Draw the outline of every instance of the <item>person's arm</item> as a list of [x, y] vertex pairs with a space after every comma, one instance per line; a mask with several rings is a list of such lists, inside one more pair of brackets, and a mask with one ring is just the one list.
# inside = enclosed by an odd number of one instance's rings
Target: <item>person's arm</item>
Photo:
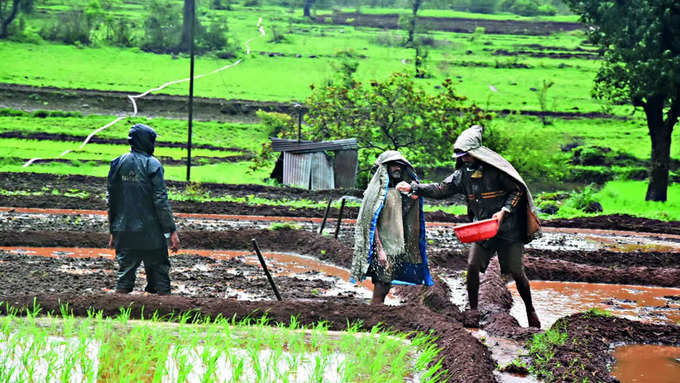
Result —
[[409, 184], [404, 182], [398, 183], [397, 188], [398, 190], [406, 193], [411, 193], [416, 196], [420, 197], [421, 196], [436, 199], [443, 199], [462, 192], [462, 173], [460, 170], [456, 170], [455, 172], [441, 182], [439, 183], [421, 184], [414, 181]]
[[164, 180], [164, 171], [160, 163], [156, 163], [157, 167], [153, 169], [150, 177], [152, 189], [152, 198], [155, 210], [163, 233], [171, 233], [170, 238], [171, 245], [170, 249], [175, 253], [179, 248], [180, 243], [176, 228], [172, 211], [169, 204], [166, 186]]
[[106, 196], [107, 214], [109, 230], [109, 241], [108, 248], [113, 248], [114, 244], [113, 231], [113, 223], [115, 218], [114, 214], [115, 210], [113, 206], [115, 201], [112, 201], [112, 179], [115, 172], [116, 166], [117, 168], [118, 159], [114, 159], [111, 163], [109, 172], [107, 178], [107, 189]]
[[497, 219], [500, 223], [506, 214], [513, 213], [517, 207], [524, 193], [522, 186], [514, 179], [506, 174], [501, 172], [501, 182], [504, 191], [508, 192], [503, 206], [500, 211], [494, 214], [493, 217]]

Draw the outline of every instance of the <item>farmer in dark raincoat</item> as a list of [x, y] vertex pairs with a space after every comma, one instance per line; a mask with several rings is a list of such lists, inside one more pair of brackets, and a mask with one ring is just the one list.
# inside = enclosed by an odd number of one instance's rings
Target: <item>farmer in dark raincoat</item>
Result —
[[485, 271], [492, 256], [497, 252], [503, 274], [511, 274], [516, 283], [518, 291], [525, 304], [529, 326], [540, 328], [540, 322], [532, 303], [529, 281], [524, 273], [523, 262], [523, 246], [540, 234], [540, 228], [531, 194], [525, 182], [511, 164], [498, 154], [490, 149], [482, 146], [482, 126], [475, 125], [461, 133], [454, 145], [454, 157], [457, 158], [455, 172], [440, 183], [431, 184], [403, 183], [397, 186], [399, 190], [430, 198], [445, 198], [457, 194], [465, 194], [467, 201], [469, 218], [473, 221], [495, 218], [501, 223], [498, 232], [493, 238], [475, 243], [471, 246], [468, 259], [467, 278], [467, 286], [470, 309], [465, 312], [466, 325], [477, 327], [479, 320], [478, 302], [479, 280], [479, 273]]
[[169, 205], [164, 178], [164, 170], [159, 161], [153, 156], [155, 141], [157, 134], [152, 128], [142, 124], [136, 124], [129, 131], [128, 141], [131, 147], [131, 151], [115, 159], [111, 162], [107, 185], [107, 202], [110, 237], [109, 248], [115, 247], [117, 260], [119, 265], [116, 293], [128, 293], [133, 290], [137, 269], [143, 260], [147, 279], [145, 291], [162, 295], [170, 294], [169, 259], [166, 235], [169, 235], [173, 252], [179, 248], [179, 241], [171, 209]]
[[375, 163], [376, 170], [364, 194], [356, 224], [354, 253], [351, 270], [352, 281], [362, 281], [367, 276], [371, 276], [374, 287], [372, 304], [383, 304], [392, 284], [412, 285], [417, 284], [429, 285], [433, 284], [429, 271], [425, 249], [425, 226], [422, 198], [411, 198], [395, 190], [395, 185], [402, 181], [417, 182], [417, 178], [412, 165], [397, 151], [386, 151], [379, 156]]

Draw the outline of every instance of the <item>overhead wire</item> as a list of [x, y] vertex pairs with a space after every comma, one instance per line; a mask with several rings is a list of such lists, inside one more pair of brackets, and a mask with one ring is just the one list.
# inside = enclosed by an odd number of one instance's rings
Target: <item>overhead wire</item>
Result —
[[[108, 123], [92, 131], [85, 139], [79, 147], [73, 150], [71, 149], [66, 150], [60, 154], [57, 158], [63, 157], [67, 154], [75, 150], [82, 150], [96, 134], [114, 125], [125, 118], [136, 117], [138, 113], [138, 108], [135, 100], [144, 97], [149, 94], [163, 89], [169, 86], [189, 81], [191, 78], [184, 78], [167, 82], [157, 87], [148, 90], [140, 94], [134, 95], [126, 95], [132, 104], [133, 112], [131, 115], [119, 117]], [[232, 63], [216, 69], [210, 72], [193, 76], [195, 80], [204, 77], [212, 75], [233, 67], [241, 63], [243, 59], [239, 59]], [[246, 41], [245, 43], [247, 55], [249, 55], [251, 51], [249, 43], [258, 38], [265, 36], [265, 32], [262, 26], [262, 20], [261, 16], [258, 20], [257, 26], [260, 36], [256, 36]], [[37, 161], [44, 158], [37, 157], [28, 160], [23, 166], [24, 169]]]

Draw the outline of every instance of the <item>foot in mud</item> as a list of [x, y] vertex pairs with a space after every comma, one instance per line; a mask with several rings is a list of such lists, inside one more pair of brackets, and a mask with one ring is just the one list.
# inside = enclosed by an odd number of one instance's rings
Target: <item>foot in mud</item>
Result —
[[529, 327], [541, 328], [541, 325], [538, 317], [536, 312], [534, 311], [530, 311], [532, 312], [527, 313]]
[[477, 310], [468, 309], [463, 312], [463, 323], [464, 327], [469, 328], [478, 328], [479, 326], [480, 316], [480, 312]]

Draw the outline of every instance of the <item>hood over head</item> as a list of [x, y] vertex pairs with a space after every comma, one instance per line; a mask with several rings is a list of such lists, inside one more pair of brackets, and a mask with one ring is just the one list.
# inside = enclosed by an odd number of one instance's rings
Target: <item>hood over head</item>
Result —
[[[454, 144], [454, 151], [465, 153], [469, 152], [482, 146], [482, 139], [483, 127], [479, 125], [474, 125], [464, 131], [459, 135]], [[455, 153], [453, 157], [457, 157]]]
[[389, 162], [394, 162], [392, 161], [400, 162], [407, 166], [412, 170], [415, 170], [411, 163], [407, 160], [403, 156], [400, 152], [393, 150], [388, 150], [379, 155], [374, 164], [377, 166], [384, 165]]
[[154, 151], [154, 147], [157, 134], [152, 128], [146, 125], [142, 124], [136, 124], [130, 129], [128, 137], [128, 142], [133, 150], [145, 153], [149, 155], [152, 155]]

